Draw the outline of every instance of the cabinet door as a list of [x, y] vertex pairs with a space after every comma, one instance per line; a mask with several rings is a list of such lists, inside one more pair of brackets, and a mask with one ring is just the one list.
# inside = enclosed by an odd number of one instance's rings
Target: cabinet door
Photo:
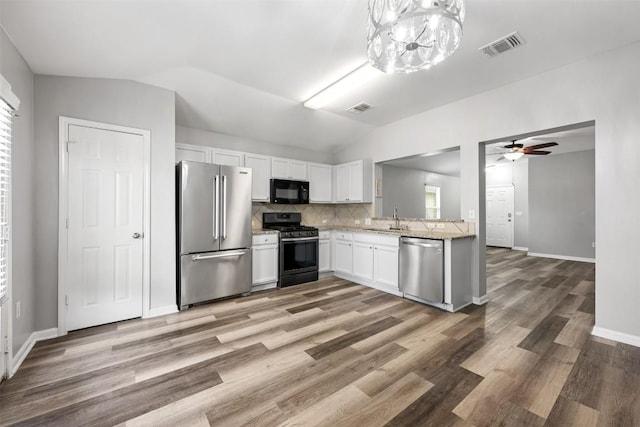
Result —
[[324, 203], [332, 201], [332, 168], [330, 165], [314, 164], [309, 164], [308, 170], [310, 191], [310, 203], [317, 203], [321, 202]]
[[246, 154], [245, 159], [245, 166], [252, 169], [252, 200], [257, 201], [269, 201], [270, 193], [269, 183], [270, 175], [270, 157], [251, 154]]
[[191, 161], [206, 162], [210, 162], [210, 148], [204, 147], [176, 143], [175, 159], [176, 163], [183, 160]]
[[336, 167], [336, 201], [340, 202], [349, 200], [350, 182], [350, 170], [348, 165], [341, 165]]
[[327, 238], [327, 240], [319, 240], [319, 272], [326, 272], [331, 270], [330, 265], [331, 254], [330, 251], [330, 242]]
[[289, 160], [289, 175], [291, 179], [298, 180], [308, 180], [307, 173], [307, 163], [305, 162], [294, 160]]
[[240, 152], [221, 150], [214, 150], [212, 156], [211, 162], [215, 164], [231, 166], [242, 167], [244, 166], [244, 153]]
[[334, 264], [336, 272], [340, 272], [348, 274], [352, 274], [352, 243], [347, 241], [337, 240], [335, 242], [335, 257]]
[[350, 179], [349, 184], [349, 201], [363, 201], [363, 166], [362, 162], [354, 162], [349, 164], [349, 175]]
[[271, 177], [275, 178], [279, 178], [288, 179], [289, 177], [289, 159], [275, 158], [272, 157], [271, 162]]
[[398, 248], [387, 246], [380, 246], [376, 245], [374, 248], [374, 281], [381, 284], [391, 286], [397, 289], [398, 287], [398, 262], [399, 264]]
[[256, 284], [274, 282], [278, 281], [278, 247], [273, 245], [267, 245], [263, 246], [254, 246], [252, 257], [253, 258], [252, 265], [253, 278], [252, 283]]
[[353, 275], [368, 280], [373, 280], [373, 244], [354, 242], [353, 247]]

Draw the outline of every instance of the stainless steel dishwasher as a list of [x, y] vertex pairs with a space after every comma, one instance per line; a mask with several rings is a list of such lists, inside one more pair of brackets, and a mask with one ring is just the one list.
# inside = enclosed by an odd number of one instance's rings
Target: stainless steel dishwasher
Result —
[[443, 303], [444, 299], [443, 241], [417, 238], [401, 237], [400, 242], [400, 290], [408, 295], [432, 302]]

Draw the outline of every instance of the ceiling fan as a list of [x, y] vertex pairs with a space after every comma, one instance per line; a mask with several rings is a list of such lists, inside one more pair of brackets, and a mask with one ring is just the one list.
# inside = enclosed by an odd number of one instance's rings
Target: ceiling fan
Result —
[[551, 151], [545, 151], [541, 150], [541, 149], [559, 145], [557, 142], [550, 142], [533, 145], [525, 147], [523, 143], [516, 143], [517, 140], [512, 140], [511, 144], [501, 147], [508, 150], [509, 150], [496, 160], [499, 161], [505, 159], [514, 161], [525, 155], [546, 155], [551, 154]]

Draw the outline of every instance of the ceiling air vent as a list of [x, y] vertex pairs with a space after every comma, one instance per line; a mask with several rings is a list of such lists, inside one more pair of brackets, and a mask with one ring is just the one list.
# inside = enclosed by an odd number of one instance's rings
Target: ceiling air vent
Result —
[[366, 103], [362, 102], [360, 103], [355, 105], [347, 109], [346, 111], [351, 113], [360, 114], [374, 107]]
[[508, 35], [486, 45], [478, 49], [486, 55], [490, 57], [494, 57], [507, 51], [518, 47], [526, 43], [526, 42], [523, 38], [517, 31]]

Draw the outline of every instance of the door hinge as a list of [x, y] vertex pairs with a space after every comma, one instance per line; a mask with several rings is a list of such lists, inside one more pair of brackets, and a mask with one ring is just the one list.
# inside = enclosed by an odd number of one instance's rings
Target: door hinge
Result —
[[69, 304], [68, 298], [68, 294], [65, 294], [65, 306], [68, 306]]
[[70, 223], [69, 218], [66, 218], [65, 222], [67, 230], [69, 227]]
[[4, 336], [2, 342], [3, 342], [2, 347], [2, 352], [6, 354], [10, 353], [9, 352], [9, 343], [8, 336]]

